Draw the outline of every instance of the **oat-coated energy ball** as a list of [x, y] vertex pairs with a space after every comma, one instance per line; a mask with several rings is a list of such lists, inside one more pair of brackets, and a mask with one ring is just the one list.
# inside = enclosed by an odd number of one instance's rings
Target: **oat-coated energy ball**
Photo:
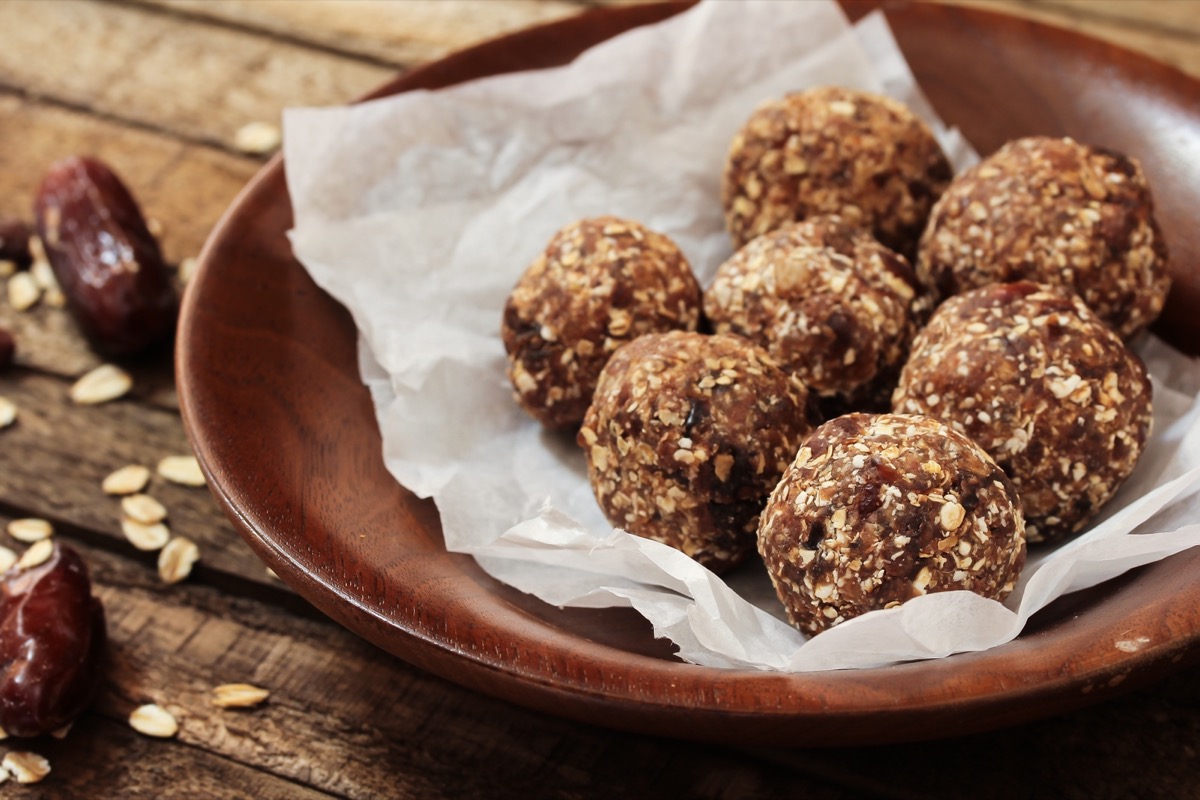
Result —
[[718, 269], [715, 280], [704, 295], [704, 309], [716, 332], [743, 335], [761, 346], [804, 381], [830, 417], [849, 410], [887, 410], [895, 383], [927, 303], [909, 263], [901, 256], [878, 243], [866, 230], [849, 225], [837, 216], [821, 216], [783, 226], [748, 243]]
[[1139, 162], [1114, 152], [1064, 139], [1038, 137], [1015, 140], [955, 179], [935, 207], [921, 242], [917, 267], [920, 279], [945, 297], [991, 283], [1009, 282], [1024, 279], [1072, 288], [1104, 320], [1126, 338], [1152, 323], [1161, 312], [1169, 287], [1166, 247], [1155, 220], [1153, 200]]
[[889, 608], [926, 593], [963, 589], [1002, 601], [1011, 591], [1025, 561], [1026, 549], [1020, 504], [1011, 481], [987, 454], [970, 439], [935, 420], [921, 416], [849, 414], [822, 424], [804, 443], [765, 507], [758, 534], [758, 549], [792, 624], [813, 634], [872, 610]]
[[609, 522], [632, 533], [667, 543], [717, 572], [734, 565], [752, 550], [761, 507], [811, 427], [806, 418], [807, 391], [799, 381], [785, 374], [767, 353], [741, 337], [672, 332], [644, 336], [618, 349], [604, 369], [577, 441], [586, 453], [590, 481], [597, 499]]
[[562, 228], [519, 280], [507, 302], [502, 323], [502, 336], [509, 360], [508, 373], [521, 407], [549, 428], [570, 428], [579, 424], [588, 406], [601, 369], [617, 347], [646, 333], [676, 329], [695, 330], [699, 321], [702, 292], [686, 259], [672, 240], [633, 221], [606, 216], [584, 219]]
[[953, 297], [942, 305], [916, 339], [892, 402], [895, 412], [935, 415], [979, 443], [1011, 477], [1022, 499], [1029, 542], [1059, 540], [1081, 529], [1103, 506], [1132, 471], [1148, 438], [1152, 421], [1151, 386], [1144, 363], [1077, 296], [1065, 289], [1027, 282], [991, 285]]
[[760, 105], [733, 139], [724, 170], [723, 197], [727, 226], [736, 247], [787, 222], [821, 214], [839, 214], [850, 223], [869, 228], [882, 243], [912, 259], [932, 206], [951, 178], [951, 168], [930, 129], [905, 106], [889, 98], [837, 87], [823, 87], [789, 95]]

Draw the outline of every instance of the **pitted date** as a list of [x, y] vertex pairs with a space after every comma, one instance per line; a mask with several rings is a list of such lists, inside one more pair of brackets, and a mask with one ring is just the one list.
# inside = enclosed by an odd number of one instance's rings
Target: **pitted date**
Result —
[[96, 349], [111, 355], [132, 355], [169, 338], [174, 330], [178, 302], [157, 242], [148, 229], [137, 203], [119, 178], [103, 163], [86, 157], [72, 157], [54, 164], [46, 174], [37, 193], [35, 206], [39, 236], [73, 315]]
[[93, 596], [85, 564], [72, 548], [55, 542], [51, 558], [29, 569], [14, 567], [0, 577], [0, 726], [9, 736], [35, 736], [54, 731], [71, 721], [90, 703], [100, 680], [106, 634], [103, 607]]
[[32, 233], [29, 225], [20, 220], [7, 218], [0, 218], [0, 260], [15, 262], [20, 267], [26, 267], [31, 263], [30, 238]]

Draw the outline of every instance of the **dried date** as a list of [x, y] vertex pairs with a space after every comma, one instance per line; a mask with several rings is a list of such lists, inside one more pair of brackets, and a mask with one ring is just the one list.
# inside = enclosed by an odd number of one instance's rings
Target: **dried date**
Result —
[[0, 726], [9, 736], [35, 736], [57, 730], [75, 718], [90, 702], [99, 683], [106, 636], [104, 612], [99, 600], [93, 597], [85, 563], [72, 548], [56, 543], [48, 560], [26, 569], [18, 565], [0, 577]]
[[38, 228], [45, 251], [75, 319], [97, 350], [111, 355], [130, 355], [147, 349], [169, 338], [173, 334], [177, 310], [177, 299], [157, 243], [131, 193], [108, 167], [92, 158], [72, 157], [54, 164], [46, 174], [37, 193], [35, 208]]
[[30, 246], [31, 228], [25, 222], [16, 219], [2, 218], [0, 222], [0, 260], [14, 262], [19, 267], [28, 267], [32, 260]]

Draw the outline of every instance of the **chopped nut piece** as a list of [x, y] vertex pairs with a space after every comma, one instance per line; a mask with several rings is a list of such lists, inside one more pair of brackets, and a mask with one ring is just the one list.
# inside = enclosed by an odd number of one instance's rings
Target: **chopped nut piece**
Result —
[[135, 494], [122, 498], [121, 503], [121, 510], [127, 518], [144, 525], [152, 525], [161, 521], [167, 517], [167, 509], [158, 501], [147, 494]]
[[200, 554], [199, 550], [195, 543], [185, 537], [176, 537], [168, 542], [159, 554], [158, 567], [160, 579], [167, 584], [177, 583], [188, 577], [195, 562], [199, 560]]
[[131, 376], [120, 368], [110, 364], [103, 364], [84, 375], [70, 388], [69, 396], [76, 404], [89, 405], [99, 404], [120, 398], [130, 390], [133, 384]]
[[141, 491], [149, 481], [151, 474], [149, 469], [140, 465], [127, 465], [108, 475], [102, 482], [102, 489], [106, 494], [115, 495], [131, 495]]
[[0, 429], [8, 427], [14, 423], [18, 414], [17, 406], [10, 400], [4, 396], [0, 396]]
[[167, 456], [158, 462], [157, 471], [160, 476], [174, 483], [188, 486], [199, 487], [206, 485], [206, 481], [196, 458], [192, 455]]
[[33, 307], [41, 297], [41, 291], [32, 275], [28, 272], [19, 272], [8, 279], [7, 290], [9, 304], [16, 311], [25, 311]]
[[259, 705], [269, 697], [270, 691], [249, 684], [238, 683], [222, 685], [214, 688], [212, 702], [214, 706], [225, 708], [247, 708]]
[[47, 539], [53, 535], [53, 527], [47, 520], [35, 518], [14, 519], [7, 525], [7, 532], [12, 538], [25, 543], [32, 543]]
[[47, 539], [43, 539], [34, 543], [17, 561], [17, 568], [22, 569], [29, 569], [40, 565], [48, 560], [53, 553], [54, 546], [51, 540]]
[[282, 142], [281, 132], [278, 126], [268, 122], [257, 121], [246, 124], [236, 132], [234, 142], [236, 148], [244, 152], [257, 155], [265, 154], [276, 149]]
[[144, 524], [131, 519], [122, 519], [121, 524], [122, 530], [127, 540], [138, 549], [147, 552], [160, 550], [170, 541], [170, 532], [168, 527], [162, 523]]
[[955, 502], [951, 501], [943, 505], [940, 512], [939, 517], [942, 527], [949, 531], [954, 531], [959, 527], [965, 518], [966, 512], [963, 506]]
[[38, 754], [26, 751], [11, 751], [4, 756], [2, 763], [3, 768], [21, 784], [39, 783], [52, 771], [48, 760]]
[[134, 730], [145, 735], [160, 738], [172, 738], [178, 733], [178, 724], [174, 716], [164, 709], [156, 704], [147, 704], [137, 708], [130, 714], [129, 723]]

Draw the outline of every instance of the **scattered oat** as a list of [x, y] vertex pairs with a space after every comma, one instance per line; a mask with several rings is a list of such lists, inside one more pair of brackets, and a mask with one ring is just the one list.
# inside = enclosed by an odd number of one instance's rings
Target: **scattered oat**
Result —
[[[6, 547], [0, 546], [0, 573], [6, 572], [13, 567], [16, 562], [18, 557], [14, 551]], [[2, 727], [0, 729], [0, 739], [5, 738]]]
[[8, 278], [7, 291], [9, 304], [15, 311], [25, 311], [33, 307], [39, 300], [41, 296], [41, 291], [32, 275], [28, 272], [19, 272]]
[[206, 485], [206, 481], [196, 458], [190, 455], [167, 456], [158, 463], [157, 471], [160, 476], [174, 483], [188, 486], [199, 487]]
[[110, 364], [103, 364], [84, 375], [70, 389], [70, 398], [77, 404], [89, 405], [100, 404], [122, 397], [131, 389], [133, 384], [131, 376], [120, 368]]
[[147, 704], [137, 708], [130, 714], [129, 723], [134, 730], [145, 735], [160, 738], [172, 738], [178, 733], [178, 724], [174, 716], [161, 707], [155, 704]]
[[151, 474], [149, 469], [141, 465], [128, 465], [109, 474], [102, 482], [102, 489], [106, 494], [115, 495], [128, 495], [135, 494], [144, 489], [150, 478]]
[[236, 147], [243, 152], [262, 155], [276, 149], [281, 144], [281, 133], [279, 127], [273, 123], [257, 121], [249, 123], [240, 128], [236, 133], [234, 142]]
[[170, 541], [170, 530], [166, 525], [160, 522], [151, 524], [146, 524], [127, 518], [121, 521], [122, 530], [127, 540], [138, 549], [147, 552], [160, 550]]
[[199, 560], [200, 554], [199, 550], [195, 543], [184, 537], [177, 537], [170, 540], [164, 547], [160, 553], [158, 561], [158, 568], [160, 579], [164, 582], [170, 584], [178, 583], [188, 577], [195, 562]]
[[6, 428], [14, 423], [17, 417], [18, 411], [17, 406], [10, 400], [4, 396], [0, 396], [0, 429]]
[[185, 284], [189, 283], [195, 273], [199, 263], [197, 257], [185, 257], [179, 264], [177, 270], [180, 281]]
[[167, 517], [167, 509], [158, 501], [147, 494], [135, 494], [122, 498], [121, 503], [121, 509], [126, 518], [145, 525], [152, 525], [160, 522]]
[[224, 708], [249, 708], [259, 705], [269, 697], [271, 691], [248, 684], [237, 683], [218, 686], [213, 690], [212, 705]]
[[52, 541], [48, 539], [44, 539], [36, 542], [21, 555], [16, 564], [17, 568], [22, 569], [30, 569], [40, 565], [48, 560], [52, 555], [54, 546]]
[[27, 751], [11, 751], [4, 756], [2, 763], [3, 768], [16, 779], [17, 783], [26, 784], [37, 783], [44, 779], [51, 771], [50, 763], [43, 756]]
[[37, 542], [51, 537], [54, 533], [52, 525], [44, 519], [32, 518], [11, 520], [7, 527], [7, 532], [12, 538], [25, 543]]
[[33, 262], [31, 266], [29, 272], [38, 288], [45, 292], [54, 289], [60, 288], [56, 277], [51, 266], [48, 261], [41, 260]]
[[281, 580], [277, 573], [270, 567], [266, 567], [265, 571], [268, 576], [273, 579], [279, 581]]

